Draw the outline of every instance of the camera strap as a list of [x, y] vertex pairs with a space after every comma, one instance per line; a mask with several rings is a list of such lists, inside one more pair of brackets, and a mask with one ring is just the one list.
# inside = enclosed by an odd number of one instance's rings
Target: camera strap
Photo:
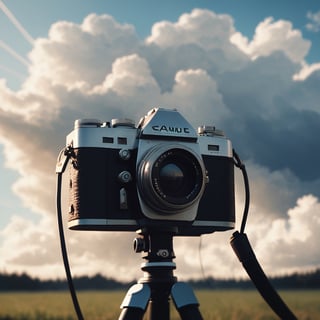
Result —
[[230, 240], [230, 243], [234, 251], [250, 278], [261, 295], [266, 302], [271, 308], [281, 319], [292, 320], [297, 320], [296, 316], [291, 311], [273, 287], [265, 274], [258, 261], [251, 246], [247, 236], [244, 232], [248, 214], [250, 198], [249, 183], [246, 169], [237, 153], [233, 149], [234, 160], [234, 164], [242, 171], [245, 188], [245, 205], [240, 232], [234, 232]]
[[239, 233], [238, 231], [233, 234], [230, 242], [232, 247], [250, 278], [263, 298], [277, 315], [282, 319], [291, 320], [295, 320], [297, 319], [273, 287], [264, 272], [259, 263], [249, 242], [247, 235], [244, 233]]
[[79, 304], [74, 286], [72, 277], [69, 263], [68, 256], [65, 239], [63, 227], [62, 211], [61, 204], [62, 175], [66, 168], [69, 160], [73, 155], [73, 150], [71, 146], [68, 146], [61, 151], [58, 157], [56, 166], [57, 180], [57, 189], [56, 198], [57, 214], [58, 226], [59, 232], [60, 244], [66, 276], [74, 308], [77, 315], [78, 320], [83, 320], [84, 318], [81, 311], [80, 304]]

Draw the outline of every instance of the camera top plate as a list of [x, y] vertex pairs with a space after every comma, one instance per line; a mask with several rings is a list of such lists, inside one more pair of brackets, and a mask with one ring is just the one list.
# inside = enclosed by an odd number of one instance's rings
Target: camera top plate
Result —
[[198, 137], [197, 133], [188, 121], [175, 109], [170, 110], [162, 108], [153, 108], [147, 115], [140, 120], [138, 127], [140, 129], [140, 133], [139, 138], [144, 139], [172, 139], [183, 140], [196, 141]]

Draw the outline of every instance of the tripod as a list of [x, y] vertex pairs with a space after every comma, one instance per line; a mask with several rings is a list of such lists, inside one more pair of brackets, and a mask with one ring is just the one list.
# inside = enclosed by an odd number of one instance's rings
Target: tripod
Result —
[[121, 305], [122, 311], [118, 320], [142, 320], [147, 308], [148, 310], [148, 320], [170, 320], [170, 313], [169, 302], [171, 297], [182, 320], [203, 320], [198, 308], [199, 304], [191, 288], [187, 283], [177, 282], [177, 278], [173, 274], [173, 270], [177, 267], [171, 259], [175, 258], [173, 250], [173, 237], [176, 232], [172, 229], [158, 229], [139, 230], [140, 237], [135, 239], [134, 244], [134, 248], [135, 252], [144, 252], [143, 259], [147, 260], [140, 266], [144, 272], [144, 276], [134, 285], [128, 291]]

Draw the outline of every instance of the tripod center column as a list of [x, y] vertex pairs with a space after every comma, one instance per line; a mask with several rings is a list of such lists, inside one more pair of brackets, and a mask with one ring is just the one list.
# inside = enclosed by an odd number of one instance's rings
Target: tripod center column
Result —
[[172, 261], [175, 257], [173, 249], [173, 237], [175, 233], [173, 230], [148, 230], [148, 232], [144, 231], [138, 232], [142, 237], [135, 239], [134, 247], [136, 252], [143, 252], [142, 256], [145, 261], [141, 266], [141, 268], [144, 272], [144, 276], [139, 281], [139, 283], [147, 283], [151, 290], [151, 298], [149, 304], [149, 319], [155, 320], [159, 319], [160, 320], [169, 319], [169, 303], [172, 285], [177, 282], [177, 278], [173, 275], [173, 271], [176, 267], [176, 264]]

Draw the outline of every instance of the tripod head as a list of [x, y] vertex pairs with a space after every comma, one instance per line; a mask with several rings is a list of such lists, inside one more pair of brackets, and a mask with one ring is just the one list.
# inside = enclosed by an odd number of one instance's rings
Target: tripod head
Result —
[[138, 230], [137, 233], [141, 236], [134, 239], [134, 250], [136, 253], [143, 252], [146, 254], [142, 257], [151, 262], [164, 262], [168, 260], [172, 261], [173, 258], [175, 258], [172, 241], [174, 236], [177, 234], [177, 229], [173, 227], [163, 228], [147, 228]]

